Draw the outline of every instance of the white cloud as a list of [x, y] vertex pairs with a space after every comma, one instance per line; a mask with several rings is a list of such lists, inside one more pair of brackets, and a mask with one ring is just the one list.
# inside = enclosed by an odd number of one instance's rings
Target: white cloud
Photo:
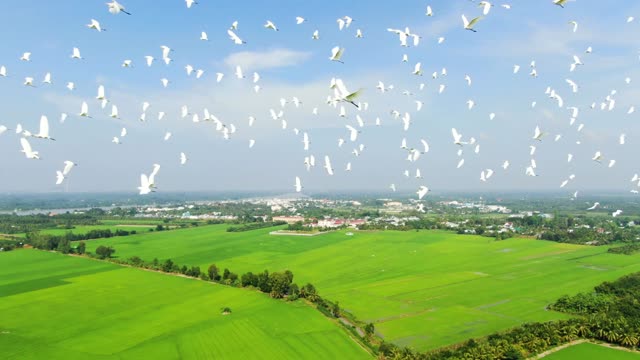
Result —
[[233, 67], [238, 66], [255, 71], [259, 70], [292, 66], [300, 64], [304, 62], [310, 58], [312, 54], [309, 52], [298, 51], [289, 49], [272, 49], [274, 50], [262, 51], [246, 51], [233, 53], [226, 57], [224, 61], [226, 65]]

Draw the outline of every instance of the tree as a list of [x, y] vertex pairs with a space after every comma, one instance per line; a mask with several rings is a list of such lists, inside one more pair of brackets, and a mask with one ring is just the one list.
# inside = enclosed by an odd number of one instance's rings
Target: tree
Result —
[[242, 287], [253, 286], [257, 286], [257, 276], [255, 275], [251, 272], [247, 272], [241, 276], [241, 285]]
[[193, 266], [187, 271], [186, 275], [193, 277], [199, 277], [201, 272], [200, 267], [198, 266]]
[[364, 328], [366, 336], [369, 337], [370, 337], [374, 334], [375, 330], [375, 327], [373, 323], [368, 323]]
[[265, 269], [264, 272], [257, 275], [257, 286], [262, 292], [266, 293], [270, 293], [271, 289], [269, 281], [269, 272]]
[[173, 268], [174, 264], [172, 260], [170, 259], [166, 259], [162, 266], [162, 271], [167, 272], [171, 272]]
[[84, 254], [86, 251], [86, 243], [84, 241], [80, 241], [76, 249], [76, 252], [79, 254]]
[[337, 301], [332, 305], [331, 310], [331, 312], [334, 317], [340, 317], [340, 309], [339, 304]]
[[290, 279], [292, 279], [292, 274], [288, 275], [285, 273], [281, 273], [275, 272], [269, 275], [268, 284], [270, 288], [270, 296], [274, 298], [281, 298], [285, 295], [288, 294], [290, 282]]
[[96, 249], [96, 253], [100, 259], [104, 259], [109, 258], [115, 253], [115, 249], [111, 247], [101, 245]]
[[214, 264], [213, 264], [211, 265], [210, 265], [207, 272], [211, 281], [219, 281], [220, 279], [219, 271], [218, 267]]
[[227, 268], [225, 268], [223, 272], [222, 278], [223, 280], [227, 280], [228, 279], [230, 274], [230, 270]]

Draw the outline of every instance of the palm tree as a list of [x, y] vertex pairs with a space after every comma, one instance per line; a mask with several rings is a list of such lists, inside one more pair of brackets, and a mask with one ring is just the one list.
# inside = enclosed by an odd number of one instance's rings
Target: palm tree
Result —
[[614, 343], [616, 343], [620, 336], [619, 335], [616, 331], [612, 330], [609, 330], [606, 334], [606, 338], [609, 342]]
[[621, 344], [628, 347], [635, 347], [638, 343], [638, 338], [637, 338], [632, 334], [626, 333], [621, 336], [620, 341]]

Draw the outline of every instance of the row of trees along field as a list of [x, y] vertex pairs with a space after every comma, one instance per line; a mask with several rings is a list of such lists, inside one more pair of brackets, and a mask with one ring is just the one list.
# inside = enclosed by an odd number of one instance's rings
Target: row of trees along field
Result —
[[418, 359], [422, 360], [467, 359], [525, 359], [560, 345], [579, 339], [597, 340], [637, 350], [640, 342], [640, 273], [634, 273], [623, 277], [613, 282], [605, 282], [595, 288], [593, 292], [579, 294], [572, 296], [563, 296], [550, 306], [550, 309], [576, 315], [573, 319], [542, 323], [530, 323], [499, 333], [493, 334], [481, 339], [472, 339], [467, 342], [425, 353], [419, 353], [407, 348], [401, 348], [389, 343], [383, 343], [379, 348], [379, 359]]

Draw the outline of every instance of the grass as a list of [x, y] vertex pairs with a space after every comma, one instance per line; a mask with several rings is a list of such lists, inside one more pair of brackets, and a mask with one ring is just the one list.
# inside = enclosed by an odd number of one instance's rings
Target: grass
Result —
[[575, 359], [586, 360], [636, 360], [640, 359], [640, 353], [627, 351], [590, 343], [584, 343], [572, 346], [571, 346], [544, 357], [547, 360], [571, 360]]
[[[371, 358], [368, 354], [348, 336], [347, 332], [315, 310], [301, 302], [291, 303], [271, 299], [260, 293], [116, 265], [92, 260], [33, 250], [18, 250], [0, 254], [0, 359], [149, 359], [170, 358], [193, 359], [302, 359]], [[228, 305], [233, 314], [223, 315], [220, 310]]]
[[546, 306], [561, 296], [589, 290], [603, 281], [613, 280], [625, 274], [640, 270], [640, 255], [624, 256], [606, 253], [607, 247], [591, 247], [517, 238], [495, 242], [488, 238], [437, 231], [405, 232], [356, 232], [350, 237], [342, 231], [312, 237], [270, 236], [267, 229], [236, 233], [225, 233], [226, 225], [216, 225], [162, 233], [153, 233], [88, 242], [88, 250], [92, 251], [99, 245], [114, 246], [119, 257], [139, 256], [146, 260], [170, 258], [181, 265], [198, 265], [205, 269], [211, 262], [235, 272], [292, 270], [299, 285], [312, 281], [323, 297], [340, 302], [340, 306], [353, 313], [361, 320], [375, 323], [376, 329], [387, 341], [421, 350], [428, 350], [482, 336], [527, 322], [561, 319], [567, 315], [545, 310]]

